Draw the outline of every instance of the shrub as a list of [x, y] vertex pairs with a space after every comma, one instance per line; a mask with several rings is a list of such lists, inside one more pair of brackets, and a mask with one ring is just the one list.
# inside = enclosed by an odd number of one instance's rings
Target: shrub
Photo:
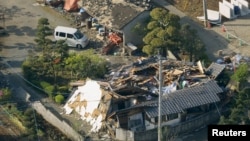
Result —
[[54, 94], [53, 94], [55, 90], [55, 87], [49, 83], [45, 81], [41, 81], [40, 84], [40, 86], [47, 95], [51, 98], [55, 97], [54, 96]]
[[58, 89], [59, 92], [64, 93], [68, 93], [68, 88], [69, 90], [68, 86], [60, 86]]
[[37, 134], [37, 136], [42, 137], [46, 134], [40, 129], [38, 129]]
[[1, 93], [0, 97], [0, 101], [5, 101], [10, 99], [11, 95], [11, 90], [8, 88], [2, 88], [4, 89], [0, 89]]
[[44, 89], [49, 86], [51, 86], [51, 84], [45, 81], [41, 81], [40, 84], [40, 86]]
[[63, 95], [59, 94], [56, 96], [55, 97], [55, 102], [59, 104], [62, 104], [63, 103], [65, 99]]
[[55, 90], [53, 85], [49, 85], [51, 86], [47, 86], [44, 90], [48, 95], [51, 99], [52, 98], [54, 97], [54, 90]]
[[248, 65], [246, 64], [240, 64], [238, 68], [237, 68], [235, 72], [231, 78], [232, 79], [233, 79], [239, 82], [243, 82], [246, 81], [247, 78], [249, 74], [248, 69]]

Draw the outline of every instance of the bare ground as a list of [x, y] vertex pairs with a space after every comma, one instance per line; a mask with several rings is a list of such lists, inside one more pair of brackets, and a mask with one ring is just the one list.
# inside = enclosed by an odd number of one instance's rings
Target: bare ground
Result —
[[0, 140], [3, 141], [16, 141], [17, 137], [21, 141], [21, 137], [22, 133], [21, 130], [9, 119], [11, 118], [9, 114], [8, 116], [8, 113], [1, 108], [0, 109]]
[[[168, 2], [172, 4], [177, 8], [182, 11], [189, 16], [195, 18], [198, 16], [202, 16], [203, 14], [203, 0], [165, 0]], [[219, 1], [223, 2], [221, 1], [223, 0], [206, 0], [207, 2], [207, 7], [208, 9], [218, 11], [219, 9]], [[250, 4], [250, 0], [245, 0], [248, 1]], [[226, 0], [229, 1], [230, 3], [230, 0]]]

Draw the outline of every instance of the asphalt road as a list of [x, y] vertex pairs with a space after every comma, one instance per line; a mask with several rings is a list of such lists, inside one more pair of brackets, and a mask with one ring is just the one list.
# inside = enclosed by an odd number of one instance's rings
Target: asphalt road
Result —
[[[26, 0], [25, 2], [21, 1], [11, 0], [6, 1], [1, 1], [0, 6], [0, 10], [5, 13], [5, 28], [8, 34], [0, 37], [0, 45], [2, 49], [0, 55], [5, 63], [9, 66], [9, 77], [13, 90], [17, 89], [22, 86], [26, 91], [31, 91], [27, 86], [24, 79], [20, 79], [22, 75], [21, 74], [21, 65], [29, 53], [33, 53], [33, 49], [35, 45], [34, 38], [35, 40], [36, 29], [37, 23], [40, 18], [45, 17], [49, 19], [50, 24], [51, 28], [55, 27], [57, 25], [62, 25], [69, 26], [70, 22], [64, 18], [60, 14], [56, 12], [52, 9], [48, 7], [44, 7], [40, 5], [37, 5], [35, 0]], [[39, 95], [35, 96], [39, 98]]]

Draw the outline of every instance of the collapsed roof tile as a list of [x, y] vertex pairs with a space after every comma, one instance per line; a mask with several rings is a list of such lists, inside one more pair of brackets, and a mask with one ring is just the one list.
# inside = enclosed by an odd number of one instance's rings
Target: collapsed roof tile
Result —
[[220, 73], [221, 75], [221, 72], [225, 69], [225, 65], [224, 64], [220, 64], [216, 63], [213, 62], [206, 70], [208, 74], [209, 73], [215, 80]]

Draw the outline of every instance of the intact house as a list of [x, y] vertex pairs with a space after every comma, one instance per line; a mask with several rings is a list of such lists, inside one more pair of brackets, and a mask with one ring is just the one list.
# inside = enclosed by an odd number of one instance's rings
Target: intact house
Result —
[[[121, 137], [117, 137], [116, 129], [121, 129], [133, 132], [139, 132], [146, 131], [157, 128], [158, 118], [158, 99], [159, 85], [157, 79], [159, 75], [159, 65], [157, 57], [151, 57], [149, 58], [141, 58], [137, 61], [129, 65], [125, 65], [112, 71], [106, 81], [87, 80], [80, 84], [77, 89], [69, 99], [64, 107], [66, 114], [71, 114], [73, 110], [81, 115], [81, 119], [86, 121], [92, 125], [91, 132], [99, 132], [106, 128], [111, 137], [121, 139]], [[216, 77], [224, 70], [225, 65], [213, 63], [207, 68], [202, 67], [201, 63], [195, 63], [172, 60], [169, 59], [162, 62], [163, 85], [162, 86], [162, 125], [175, 125], [192, 119], [210, 111], [216, 109], [218, 103], [223, 100], [223, 89], [216, 83]]]
[[[145, 18], [149, 17], [149, 10], [151, 9], [152, 5], [151, 1], [149, 0], [108, 0], [102, 1], [104, 0], [82, 0], [81, 5], [82, 9], [92, 17], [92, 22], [91, 28], [98, 31], [97, 37], [100, 39], [104, 40], [106, 36], [113, 32], [118, 33], [123, 42], [119, 42], [119, 46], [123, 48], [120, 49], [126, 49], [126, 51], [131, 53], [137, 49], [137, 45], [142, 43], [142, 37], [138, 38], [138, 35], [134, 32], [132, 32], [134, 26], [138, 23], [144, 23], [145, 19]], [[125, 50], [122, 51], [125, 52]]]

